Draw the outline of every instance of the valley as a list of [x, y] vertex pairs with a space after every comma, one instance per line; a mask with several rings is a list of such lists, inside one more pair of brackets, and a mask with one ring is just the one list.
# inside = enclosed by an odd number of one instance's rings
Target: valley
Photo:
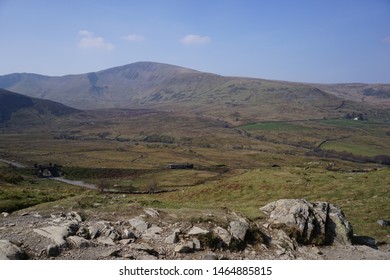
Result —
[[[377, 220], [390, 219], [390, 109], [385, 92], [390, 85], [375, 85], [370, 92], [370, 85], [354, 85], [354, 94], [350, 95], [351, 85], [315, 85], [220, 76], [183, 68], [150, 63], [139, 63], [79, 76], [46, 77], [23, 74], [0, 77], [0, 86], [8, 89], [0, 94], [2, 119], [0, 123], [0, 159], [7, 161], [0, 162], [0, 211], [17, 215], [21, 211], [49, 212], [63, 209], [80, 212], [86, 217], [103, 216], [107, 219], [128, 215], [130, 210], [139, 207], [154, 208], [188, 221], [207, 220], [207, 215], [219, 216], [223, 213], [236, 213], [253, 222], [265, 218], [259, 208], [273, 201], [284, 198], [301, 198], [311, 201], [326, 201], [341, 207], [357, 235], [374, 237], [379, 244], [390, 244], [390, 228], [378, 225]], [[64, 178], [96, 185], [96, 190], [73, 186], [62, 182], [36, 177], [35, 163], [42, 164], [55, 163], [61, 166]], [[193, 164], [193, 169], [171, 169], [170, 164]], [[10, 166], [8, 161], [16, 161], [21, 166]], [[370, 94], [363, 101], [360, 97], [363, 93]], [[363, 115], [362, 120], [350, 116]]]

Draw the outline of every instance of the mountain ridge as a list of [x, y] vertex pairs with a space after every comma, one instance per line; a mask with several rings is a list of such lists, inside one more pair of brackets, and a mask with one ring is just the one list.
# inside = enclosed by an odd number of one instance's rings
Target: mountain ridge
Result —
[[40, 120], [40, 124], [45, 121], [41, 121], [46, 118], [49, 119], [62, 116], [69, 115], [80, 112], [79, 110], [69, 107], [57, 102], [35, 98], [32, 98], [25, 95], [13, 92], [0, 88], [0, 123], [13, 122], [17, 119], [17, 123], [23, 122], [33, 124], [36, 119]]
[[[173, 65], [153, 62], [137, 62], [94, 72], [61, 76], [48, 76], [25, 73], [17, 73], [0, 76], [0, 87], [36, 98], [49, 99], [77, 109], [85, 110], [107, 108], [156, 108], [170, 111], [174, 110], [206, 116], [231, 122], [245, 122], [282, 119], [294, 119], [297, 115], [309, 118], [339, 117], [351, 111], [361, 110], [361, 107], [390, 108], [390, 84], [313, 84], [294, 82], [268, 80], [255, 78], [222, 76]], [[335, 108], [341, 109], [336, 113]]]

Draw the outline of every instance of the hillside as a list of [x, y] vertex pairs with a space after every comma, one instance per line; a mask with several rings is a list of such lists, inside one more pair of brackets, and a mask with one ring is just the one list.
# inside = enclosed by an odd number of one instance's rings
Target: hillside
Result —
[[325, 91], [344, 99], [351, 100], [359, 101], [363, 103], [371, 104], [383, 108], [390, 108], [390, 85], [386, 84], [367, 84], [351, 83], [349, 84], [341, 84], [321, 85], [317, 85], [318, 88]]
[[33, 98], [20, 94], [5, 90], [0, 88], [0, 123], [15, 123], [19, 124], [23, 123], [25, 124], [44, 123], [46, 119], [68, 115], [79, 112], [79, 110], [65, 106], [59, 103], [48, 100]]
[[[149, 62], [139, 62], [131, 64], [91, 73], [58, 77], [52, 77], [33, 74], [13, 74], [0, 76], [0, 87], [38, 98], [49, 99], [73, 107], [81, 109], [116, 108], [154, 108], [191, 114], [226, 121], [233, 124], [243, 124], [251, 122], [279, 120], [314, 119], [341, 117], [347, 113], [370, 110], [370, 106], [380, 104], [382, 109], [387, 107], [389, 85], [376, 85], [374, 89], [369, 85], [360, 85], [353, 87], [346, 85], [317, 85], [247, 78], [227, 77], [206, 73], [171, 65]], [[355, 91], [364, 93], [367, 98], [363, 99]]]

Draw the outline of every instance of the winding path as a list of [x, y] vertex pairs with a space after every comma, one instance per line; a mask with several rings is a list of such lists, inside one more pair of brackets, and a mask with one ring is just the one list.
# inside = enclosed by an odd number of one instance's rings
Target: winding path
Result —
[[[94, 184], [86, 183], [82, 181], [78, 181], [72, 180], [67, 179], [58, 177], [50, 177], [52, 178], [47, 178], [49, 179], [61, 182], [72, 185], [86, 188], [93, 189], [97, 189], [97, 186]], [[26, 168], [26, 166], [20, 163], [14, 161], [2, 159], [0, 159], [0, 161], [13, 166], [17, 168]]]
[[97, 188], [98, 187], [94, 184], [88, 183], [82, 182], [84, 181], [79, 181], [71, 180], [59, 177], [51, 177], [49, 179], [61, 182], [72, 185], [96, 190]]
[[3, 162], [18, 168], [25, 168], [25, 166], [24, 165], [17, 162], [3, 159], [0, 159], [0, 162]]

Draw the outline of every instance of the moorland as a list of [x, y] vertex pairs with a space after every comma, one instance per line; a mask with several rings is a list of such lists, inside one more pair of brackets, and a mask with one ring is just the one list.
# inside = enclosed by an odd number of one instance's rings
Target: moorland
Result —
[[[102, 212], [106, 217], [126, 214], [129, 204], [160, 209], [191, 219], [201, 219], [205, 213], [220, 213], [221, 209], [237, 212], [251, 220], [262, 218], [259, 207], [281, 198], [303, 198], [309, 201], [326, 201], [340, 207], [353, 225], [355, 233], [372, 237], [383, 243], [390, 243], [390, 228], [377, 225], [377, 220], [390, 218], [390, 85], [370, 84], [310, 84], [237, 77], [226, 77], [165, 64], [141, 62], [92, 73], [54, 77], [22, 73], [0, 76], [0, 159], [21, 163], [25, 168], [17, 168], [5, 162], [0, 162], [0, 212], [10, 212], [29, 209], [44, 211], [59, 207], [81, 211], [86, 216]], [[64, 178], [82, 181], [96, 185], [96, 191], [60, 182], [36, 177], [35, 163], [40, 164], [56, 163], [61, 166]], [[169, 163], [192, 164], [192, 169], [171, 169]]]

